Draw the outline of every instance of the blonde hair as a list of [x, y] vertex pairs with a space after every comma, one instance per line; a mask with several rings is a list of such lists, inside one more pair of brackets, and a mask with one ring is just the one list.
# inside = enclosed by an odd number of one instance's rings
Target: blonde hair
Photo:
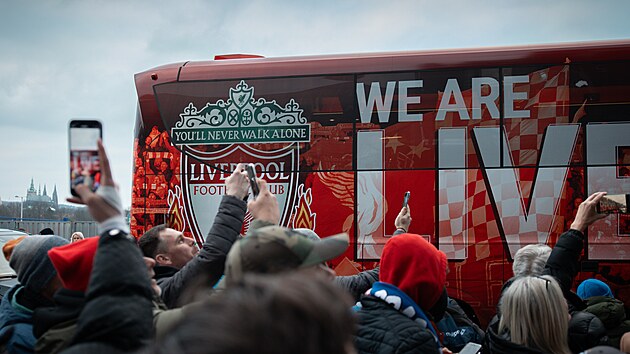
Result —
[[499, 333], [508, 332], [513, 343], [551, 353], [570, 354], [571, 352], [568, 346], [568, 308], [562, 292], [556, 280], [550, 276], [524, 276], [516, 279], [503, 293], [500, 304], [500, 311], [502, 315], [499, 325]]
[[75, 235], [79, 236], [82, 241], [84, 238], [84, 236], [82, 232], [77, 231], [73, 233], [72, 234], [70, 238], [70, 240], [72, 243]]

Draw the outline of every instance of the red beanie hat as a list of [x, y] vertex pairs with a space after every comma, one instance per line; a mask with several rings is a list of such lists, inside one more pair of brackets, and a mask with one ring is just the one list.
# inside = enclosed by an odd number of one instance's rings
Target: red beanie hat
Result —
[[380, 281], [396, 286], [413, 299], [423, 310], [427, 311], [435, 305], [443, 292], [446, 280], [447, 260], [446, 255], [422, 237], [415, 234], [402, 234], [389, 239], [383, 249], [380, 265]]
[[48, 255], [53, 265], [56, 270], [64, 288], [71, 290], [85, 292], [87, 289], [93, 265], [94, 256], [98, 247], [99, 237], [92, 237], [72, 243], [59, 247], [54, 248], [48, 251]]

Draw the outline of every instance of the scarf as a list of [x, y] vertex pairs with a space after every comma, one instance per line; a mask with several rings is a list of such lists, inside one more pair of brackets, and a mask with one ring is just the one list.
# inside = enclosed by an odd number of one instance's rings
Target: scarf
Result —
[[[365, 294], [378, 298], [388, 303], [398, 311], [422, 326], [424, 328], [428, 330], [433, 336], [440, 349], [442, 348], [436, 331], [428, 318], [421, 308], [407, 295], [405, 293], [395, 286], [384, 282], [374, 282], [371, 289], [367, 290]], [[359, 310], [362, 306], [360, 301], [355, 304], [355, 309]]]

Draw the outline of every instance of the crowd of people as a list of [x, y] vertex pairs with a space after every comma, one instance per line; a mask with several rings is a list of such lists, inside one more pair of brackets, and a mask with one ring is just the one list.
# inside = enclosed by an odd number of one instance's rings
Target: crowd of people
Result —
[[[10, 289], [0, 302], [0, 352], [15, 353], [324, 353], [452, 353], [467, 351], [473, 342], [485, 353], [617, 353], [630, 351], [630, 319], [626, 319], [624, 306], [605, 283], [593, 278], [580, 283], [575, 293], [571, 290], [579, 269], [579, 258], [583, 249], [585, 229], [604, 215], [598, 214], [595, 207], [605, 193], [594, 193], [579, 205], [575, 219], [553, 248], [543, 245], [529, 245], [519, 250], [514, 258], [513, 277], [504, 284], [494, 319], [483, 329], [446, 290], [447, 256], [424, 238], [407, 232], [412, 220], [410, 210], [404, 206], [395, 220], [396, 231], [384, 246], [379, 267], [351, 276], [338, 276], [326, 263], [344, 253], [350, 242], [346, 233], [320, 238], [313, 230], [281, 228], [278, 202], [263, 180], [259, 179], [260, 194], [247, 202], [250, 188], [244, 165], [239, 164], [225, 183], [225, 192], [212, 226], [201, 247], [179, 231], [162, 224], [149, 229], [137, 240], [130, 235], [103, 145], [99, 142], [101, 186], [95, 193], [85, 185], [77, 185], [72, 202], [85, 204], [99, 227], [100, 236], [84, 238], [79, 232], [72, 235], [72, 242], [54, 235], [22, 237], [4, 245], [3, 254], [17, 274], [19, 284]], [[247, 210], [254, 217], [246, 236], [239, 235]]]

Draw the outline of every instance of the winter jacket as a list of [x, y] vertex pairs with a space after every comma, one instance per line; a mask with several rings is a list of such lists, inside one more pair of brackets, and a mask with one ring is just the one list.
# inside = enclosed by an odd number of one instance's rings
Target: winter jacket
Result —
[[140, 251], [133, 240], [120, 230], [114, 229], [101, 235], [86, 296], [85, 305], [78, 319], [76, 334], [70, 347], [61, 353], [88, 353], [92, 354], [109, 353], [122, 353], [136, 350], [151, 340], [153, 336], [152, 311], [152, 298], [154, 293], [151, 287], [146, 268]]
[[0, 303], [0, 349], [13, 353], [19, 354], [24, 353], [33, 353], [36, 340], [33, 334], [33, 311], [17, 303], [16, 298], [17, 293], [25, 289], [19, 284], [11, 288], [2, 299]]
[[437, 353], [441, 352], [432, 334], [420, 324], [414, 321], [394, 308], [386, 302], [373, 296], [363, 296], [361, 300], [361, 308], [358, 314], [358, 327], [355, 342], [358, 353], [431, 353]]
[[172, 308], [176, 307], [179, 299], [186, 286], [191, 284], [193, 280], [201, 276], [207, 276], [209, 284], [214, 284], [223, 276], [226, 256], [240, 232], [246, 211], [246, 204], [242, 199], [227, 195], [222, 198], [215, 220], [199, 253], [181, 269], [167, 266], [156, 266], [154, 270], [156, 274], [155, 278], [162, 291], [162, 298], [167, 307]]
[[495, 318], [491, 323], [486, 333], [484, 345], [484, 353], [495, 354], [541, 354], [545, 353], [537, 349], [528, 347], [511, 342], [509, 335], [504, 333], [499, 335], [498, 330], [499, 321]]
[[579, 231], [571, 229], [562, 234], [553, 248], [543, 271], [543, 275], [551, 275], [557, 280], [567, 302], [571, 318], [568, 329], [569, 343], [572, 351], [577, 352], [590, 348], [596, 345], [603, 344], [607, 341], [605, 330], [602, 323], [594, 316], [582, 312], [586, 307], [586, 303], [575, 293], [571, 291], [575, 279], [580, 268], [579, 259], [584, 247], [584, 235]]
[[481, 344], [483, 343], [485, 333], [469, 318], [455, 299], [449, 298], [447, 307], [444, 315], [440, 321], [436, 324], [438, 328], [443, 334], [443, 345], [456, 354], [469, 342]]
[[568, 337], [569, 346], [572, 352], [579, 353], [599, 345], [604, 345], [607, 343], [608, 339], [606, 335], [606, 330], [602, 322], [593, 314], [583, 311], [576, 311], [571, 314], [571, 318], [569, 322]]
[[593, 314], [599, 318], [605, 326], [608, 339], [608, 345], [619, 348], [620, 340], [622, 335], [627, 332], [630, 332], [630, 320], [627, 320], [623, 301], [605, 296], [594, 296], [586, 299], [587, 307], [585, 311]]
[[[55, 296], [58, 307], [46, 308], [44, 314], [34, 314], [35, 321], [34, 332], [37, 338], [37, 343], [35, 347], [35, 353], [58, 353], [67, 347], [71, 342], [77, 329], [77, 319], [84, 305], [84, 297], [83, 293], [75, 292], [65, 289], [61, 289]], [[154, 295], [152, 300], [153, 322], [156, 340], [162, 338], [169, 333], [170, 329], [184, 317], [189, 308], [194, 309], [190, 304], [180, 308], [168, 309], [160, 297]], [[67, 300], [59, 299], [59, 292], [82, 294], [74, 302], [75, 307], [69, 301], [68, 296], [63, 296]], [[44, 333], [38, 334], [38, 332], [45, 331]]]
[[62, 288], [53, 295], [56, 306], [52, 307], [45, 307], [36, 309], [34, 315], [34, 326], [33, 331], [37, 341], [35, 348], [35, 353], [58, 353], [69, 345], [74, 336], [76, 329], [77, 320], [85, 304], [85, 293], [78, 291], [74, 291]]
[[557, 280], [569, 305], [569, 312], [585, 310], [586, 304], [571, 290], [574, 280], [580, 268], [579, 259], [583, 249], [584, 239], [584, 235], [579, 231], [571, 229], [562, 234], [553, 248], [543, 271], [543, 275], [551, 275]]
[[355, 300], [356, 301], [360, 300], [361, 295], [365, 293], [371, 287], [374, 282], [378, 281], [379, 275], [379, 267], [370, 270], [364, 271], [359, 273], [355, 275], [345, 276], [336, 276], [334, 280], [335, 284], [348, 291]]

